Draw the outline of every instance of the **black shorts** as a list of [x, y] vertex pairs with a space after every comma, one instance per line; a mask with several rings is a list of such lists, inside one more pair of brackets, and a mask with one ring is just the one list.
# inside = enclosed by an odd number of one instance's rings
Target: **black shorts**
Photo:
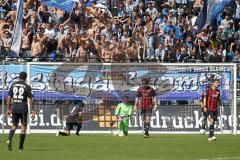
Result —
[[210, 111], [209, 109], [208, 114], [208, 118], [213, 118], [216, 122], [217, 118], [217, 111]]
[[21, 124], [26, 125], [27, 125], [28, 119], [27, 121], [28, 113], [26, 112], [24, 113], [12, 113], [12, 120], [13, 124], [18, 125], [19, 124], [19, 120], [21, 120]]
[[73, 126], [77, 126], [81, 124], [77, 122], [66, 122], [66, 128], [67, 130], [71, 130], [75, 127]]
[[145, 117], [150, 117], [152, 114], [152, 108], [148, 109], [142, 109], [141, 111], [141, 115]]

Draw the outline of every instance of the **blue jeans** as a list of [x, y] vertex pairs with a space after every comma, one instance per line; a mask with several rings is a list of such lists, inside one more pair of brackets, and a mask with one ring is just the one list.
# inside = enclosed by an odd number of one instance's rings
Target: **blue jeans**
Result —
[[151, 60], [155, 59], [154, 46], [154, 36], [152, 35], [148, 36], [147, 36], [146, 40], [147, 46], [147, 57], [150, 61]]

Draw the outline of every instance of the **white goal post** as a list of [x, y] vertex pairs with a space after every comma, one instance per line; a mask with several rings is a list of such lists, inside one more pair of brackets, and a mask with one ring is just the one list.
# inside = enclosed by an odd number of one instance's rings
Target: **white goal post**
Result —
[[[121, 97], [126, 94], [130, 96], [130, 99], [134, 99], [136, 90], [141, 83], [140, 81], [142, 77], [147, 76], [151, 78], [151, 85], [157, 90], [159, 109], [155, 117], [152, 118], [152, 132], [157, 133], [198, 133], [201, 123], [199, 119], [200, 114], [198, 101], [200, 92], [206, 82], [205, 76], [213, 75], [219, 77], [223, 83], [220, 89], [223, 93], [223, 97], [226, 105], [227, 116], [219, 118], [218, 133], [228, 133], [237, 134], [238, 127], [237, 98], [237, 68], [236, 64], [231, 64], [223, 63], [219, 64], [199, 63], [137, 63], [58, 63], [32, 62], [27, 63], [28, 83], [33, 87], [34, 98], [37, 102], [37, 109], [39, 114], [38, 123], [31, 124], [32, 131], [50, 132], [63, 127], [62, 117], [65, 111], [59, 109], [59, 103], [64, 103], [64, 101], [82, 99], [87, 105], [86, 109], [87, 119], [83, 128], [86, 132], [105, 133], [109, 133], [109, 122], [113, 118], [112, 113], [117, 102], [121, 101]], [[103, 95], [111, 103], [106, 110], [100, 111], [98, 104], [99, 100]], [[139, 117], [135, 116], [131, 125], [133, 132], [141, 130], [141, 126]], [[55, 113], [59, 112], [57, 117], [49, 112]], [[43, 119], [46, 115], [50, 117], [48, 120]]]

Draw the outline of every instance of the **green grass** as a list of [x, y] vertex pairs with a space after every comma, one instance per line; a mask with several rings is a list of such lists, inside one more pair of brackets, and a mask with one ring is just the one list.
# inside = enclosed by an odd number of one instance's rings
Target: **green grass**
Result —
[[19, 135], [14, 135], [13, 147], [13, 151], [8, 153], [6, 145], [7, 134], [2, 134], [0, 137], [0, 160], [198, 160], [202, 159], [211, 160], [233, 160], [240, 159], [240, 135], [217, 135], [218, 140], [214, 142], [207, 142], [207, 136], [195, 135], [152, 135], [150, 139], [145, 139], [140, 135], [130, 135], [127, 137], [118, 137], [107, 135], [87, 135], [85, 134], [78, 137], [73, 135], [68, 137], [57, 137], [53, 134], [35, 134], [27, 135], [25, 145], [25, 152], [17, 152]]

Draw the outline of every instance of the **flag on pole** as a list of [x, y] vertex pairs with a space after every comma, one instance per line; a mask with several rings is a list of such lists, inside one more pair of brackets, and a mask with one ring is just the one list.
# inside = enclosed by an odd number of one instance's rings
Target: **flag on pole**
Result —
[[204, 29], [205, 28], [212, 23], [216, 23], [215, 22], [219, 14], [221, 14], [226, 7], [227, 7], [231, 0], [204, 0], [203, 2], [203, 6], [201, 11], [198, 17], [196, 22], [198, 27], [198, 30]]
[[23, 13], [23, 0], [18, 0], [17, 5], [17, 12], [14, 28], [12, 36], [12, 42], [10, 50], [10, 56], [14, 56], [14, 57], [19, 55], [21, 45], [22, 35], [22, 29]]
[[72, 12], [72, 9], [74, 4], [73, 0], [42, 0], [42, 1], [45, 5], [54, 7], [65, 11]]

